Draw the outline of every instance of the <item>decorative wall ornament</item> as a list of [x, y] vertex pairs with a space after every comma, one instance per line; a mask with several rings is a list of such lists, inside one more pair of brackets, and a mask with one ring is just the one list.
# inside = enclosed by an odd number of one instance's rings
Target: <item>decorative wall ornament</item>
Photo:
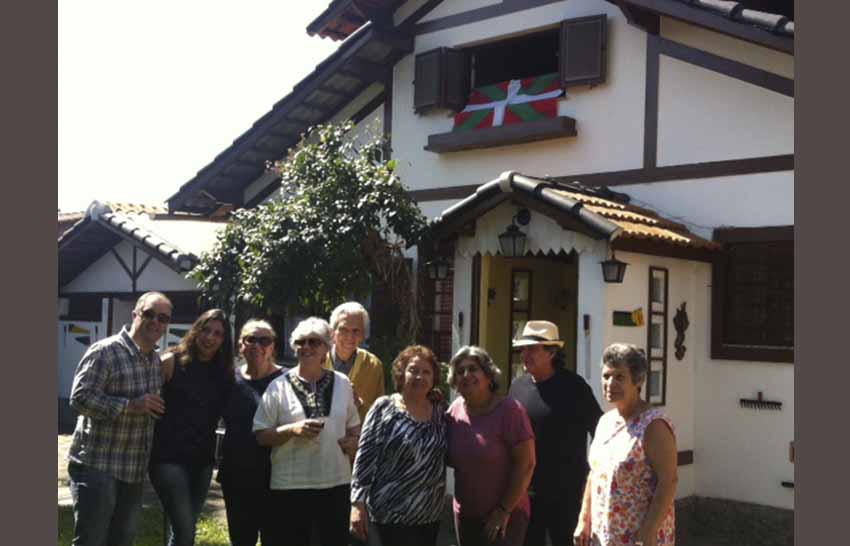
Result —
[[764, 399], [763, 391], [757, 391], [757, 399], [747, 399], [743, 398], [739, 399], [739, 403], [742, 408], [760, 409], [781, 410], [782, 406], [782, 402], [780, 401], [768, 400]]
[[685, 339], [685, 332], [689, 326], [689, 322], [686, 310], [686, 302], [683, 302], [677, 310], [673, 320], [674, 327], [676, 331], [676, 336], [674, 344], [675, 348], [675, 357], [680, 361], [683, 359], [686, 352]]
[[644, 326], [644, 316], [642, 307], [632, 311], [613, 311], [612, 324], [616, 326]]

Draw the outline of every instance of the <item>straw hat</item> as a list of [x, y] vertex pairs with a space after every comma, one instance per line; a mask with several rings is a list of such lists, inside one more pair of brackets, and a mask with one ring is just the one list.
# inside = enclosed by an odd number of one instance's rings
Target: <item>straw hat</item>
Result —
[[539, 344], [542, 345], [564, 347], [564, 341], [560, 339], [558, 327], [553, 322], [538, 320], [533, 320], [526, 323], [520, 336], [513, 340], [512, 345], [515, 348]]

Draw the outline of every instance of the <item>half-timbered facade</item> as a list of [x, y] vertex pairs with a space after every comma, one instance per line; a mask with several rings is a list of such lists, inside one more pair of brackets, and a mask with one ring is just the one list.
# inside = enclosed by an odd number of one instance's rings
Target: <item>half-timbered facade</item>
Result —
[[[401, 178], [435, 226], [439, 244], [415, 252], [419, 264], [441, 255], [450, 260], [450, 278], [426, 284], [427, 338], [445, 358], [462, 344], [479, 343], [493, 353], [508, 378], [520, 371], [509, 348], [510, 333], [530, 318], [557, 321], [568, 342], [569, 364], [600, 393], [599, 357], [607, 343], [624, 340], [646, 347], [653, 367], [647, 398], [665, 407], [676, 423], [680, 460], [678, 497], [709, 497], [793, 509], [793, 425], [794, 27], [792, 2], [688, 0], [334, 0], [307, 29], [312, 34], [341, 41], [340, 48], [168, 201], [171, 211], [209, 212], [225, 204], [251, 207], [270, 196], [279, 184], [262, 168], [267, 160], [280, 159], [308, 125], [349, 118], [389, 134]], [[520, 257], [505, 257], [497, 241], [510, 225], [517, 225], [528, 245]], [[622, 284], [605, 282], [599, 264], [613, 256], [628, 264]], [[748, 404], [749, 399], [782, 404]]]

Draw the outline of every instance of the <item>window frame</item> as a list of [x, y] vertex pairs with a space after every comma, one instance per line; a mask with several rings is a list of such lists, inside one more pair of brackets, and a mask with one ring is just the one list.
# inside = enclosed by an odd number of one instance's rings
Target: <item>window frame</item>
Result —
[[[725, 252], [712, 263], [711, 318], [711, 358], [717, 360], [736, 360], [761, 362], [794, 363], [794, 347], [749, 346], [726, 343], [723, 338], [727, 305], [730, 294], [728, 287], [728, 270], [732, 258], [728, 252]], [[725, 246], [743, 243], [794, 242], [794, 225], [759, 228], [731, 228], [715, 229], [714, 239]]]

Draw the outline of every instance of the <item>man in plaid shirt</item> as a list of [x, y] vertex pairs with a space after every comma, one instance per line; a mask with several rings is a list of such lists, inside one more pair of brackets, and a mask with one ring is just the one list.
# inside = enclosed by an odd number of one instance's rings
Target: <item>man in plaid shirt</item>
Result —
[[143, 483], [153, 439], [155, 419], [166, 411], [160, 391], [162, 384], [160, 361], [155, 349], [171, 318], [172, 304], [164, 294], [149, 291], [139, 298], [132, 313], [132, 323], [129, 329], [124, 325], [120, 333], [95, 343], [89, 348], [78, 365], [71, 392], [70, 405], [80, 413], [68, 455], [70, 484], [74, 507], [75, 525], [73, 546], [131, 545], [134, 538], [141, 506]]

